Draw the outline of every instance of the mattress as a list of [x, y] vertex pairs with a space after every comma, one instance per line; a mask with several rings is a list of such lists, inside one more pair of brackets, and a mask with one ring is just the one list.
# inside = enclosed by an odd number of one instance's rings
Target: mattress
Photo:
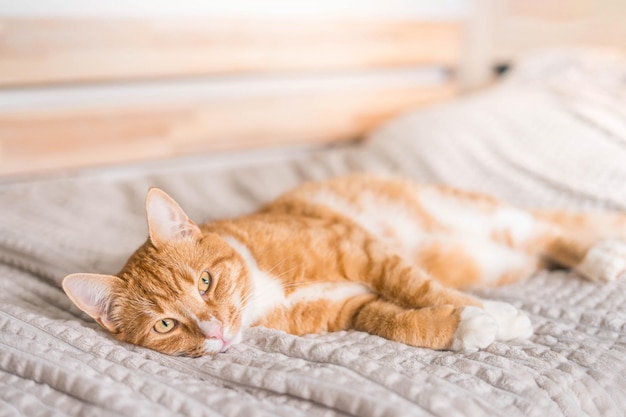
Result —
[[167, 190], [197, 222], [248, 213], [299, 182], [359, 171], [399, 175], [426, 182], [442, 182], [472, 190], [488, 192], [522, 206], [626, 210], [626, 62], [620, 54], [604, 51], [564, 51], [528, 58], [502, 84], [451, 103], [403, 115], [375, 131], [363, 144], [348, 148], [327, 150], [277, 163], [261, 163], [229, 168], [187, 163], [114, 177], [81, 173], [61, 178], [5, 184], [0, 187], [0, 416], [172, 416], [486, 416], [623, 416], [626, 412], [626, 280], [602, 284], [589, 283], [569, 271], [543, 271], [511, 286], [471, 291], [481, 297], [509, 302], [529, 313], [536, 333], [528, 340], [494, 343], [483, 351], [464, 353], [419, 349], [355, 331], [297, 337], [266, 328], [248, 330], [242, 343], [219, 355], [193, 359], [168, 356], [116, 341], [72, 305], [59, 287], [59, 280], [71, 272], [116, 273], [129, 255], [148, 235], [143, 211], [145, 194], [150, 185]]

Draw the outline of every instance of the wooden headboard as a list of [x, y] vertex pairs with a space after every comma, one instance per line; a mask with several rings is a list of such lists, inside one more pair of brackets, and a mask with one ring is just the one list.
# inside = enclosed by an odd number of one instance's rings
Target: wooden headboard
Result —
[[201, 152], [290, 144], [338, 142], [357, 138], [384, 120], [407, 109], [453, 96], [458, 88], [453, 74], [460, 58], [461, 21], [378, 20], [313, 20], [149, 18], [23, 18], [0, 18], [0, 172], [3, 176], [133, 161]]

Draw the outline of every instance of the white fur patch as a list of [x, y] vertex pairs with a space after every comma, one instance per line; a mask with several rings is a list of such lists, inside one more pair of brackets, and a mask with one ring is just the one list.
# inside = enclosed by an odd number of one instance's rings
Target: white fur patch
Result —
[[492, 316], [481, 309], [476, 307], [465, 307], [461, 315], [461, 320], [455, 333], [453, 341], [450, 349], [454, 351], [463, 351], [470, 352], [485, 348], [495, 341], [498, 330], [498, 325], [496, 321]]
[[356, 283], [322, 283], [307, 285], [299, 288], [288, 296], [285, 303], [285, 307], [291, 307], [301, 302], [308, 302], [323, 299], [325, 300], [338, 302], [360, 295], [368, 294], [372, 292], [364, 285]]
[[464, 242], [463, 246], [472, 257], [479, 267], [481, 271], [481, 278], [483, 283], [490, 284], [497, 284], [502, 277], [508, 272], [524, 268], [535, 259], [520, 251], [515, 250], [489, 240], [476, 239], [469, 236], [459, 237], [460, 241]]
[[504, 207], [498, 209], [493, 219], [493, 228], [497, 230], [507, 230], [513, 241], [514, 245], [522, 243], [531, 237], [536, 223], [535, 219], [529, 213], [515, 208]]
[[330, 191], [321, 191], [311, 195], [310, 200], [316, 203], [321, 204], [345, 216], [358, 224], [370, 233], [396, 249], [400, 249], [411, 256], [425, 235], [416, 218], [404, 204], [380, 197], [371, 192], [364, 192], [359, 196], [357, 201], [352, 202], [344, 197]]
[[484, 310], [495, 319], [498, 325], [498, 331], [496, 336], [496, 340], [506, 341], [518, 338], [529, 338], [533, 333], [533, 328], [530, 320], [526, 314], [509, 303], [494, 301], [483, 301], [483, 306]]
[[267, 273], [261, 270], [249, 249], [239, 241], [232, 237], [225, 237], [224, 239], [243, 259], [247, 267], [252, 285], [252, 292], [249, 301], [242, 314], [242, 327], [245, 328], [249, 327], [255, 322], [259, 320], [276, 307], [284, 303], [285, 299], [284, 291], [279, 280]]
[[419, 195], [420, 202], [424, 209], [436, 220], [443, 225], [453, 230], [463, 233], [467, 233], [476, 236], [488, 236], [491, 232], [490, 223], [494, 220], [489, 216], [472, 205], [451, 196], [444, 195], [436, 189], [425, 189]]
[[467, 252], [477, 264], [481, 271], [481, 278], [484, 283], [495, 284], [509, 271], [523, 269], [533, 260], [527, 254], [493, 241], [493, 233], [506, 232], [511, 237], [513, 245], [520, 244], [532, 235], [535, 222], [531, 215], [521, 210], [504, 206], [495, 206], [492, 210], [486, 209], [473, 205], [471, 201], [443, 194], [436, 189], [426, 189], [419, 195], [421, 204], [437, 221], [453, 232], [445, 237], [453, 243], [461, 243]]
[[596, 244], [588, 251], [583, 260], [575, 269], [578, 272], [588, 279], [595, 282], [606, 282], [613, 281], [623, 276], [626, 272], [626, 242], [615, 240], [605, 240]]
[[223, 341], [219, 339], [206, 339], [203, 345], [205, 352], [209, 354], [214, 353], [219, 353], [225, 351], [225, 347]]
[[437, 221], [455, 231], [477, 237], [491, 238], [492, 233], [500, 231], [507, 231], [515, 244], [521, 243], [532, 236], [535, 221], [533, 217], [525, 211], [505, 206], [495, 206], [492, 211], [482, 209], [463, 199], [443, 194], [434, 189], [429, 189], [420, 193], [420, 202], [423, 206]]

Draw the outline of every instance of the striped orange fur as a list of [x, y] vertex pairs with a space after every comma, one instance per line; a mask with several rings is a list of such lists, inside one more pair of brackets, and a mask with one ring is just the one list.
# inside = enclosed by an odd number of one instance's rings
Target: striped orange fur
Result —
[[224, 351], [241, 340], [243, 330], [252, 326], [267, 326], [297, 335], [347, 329], [361, 330], [410, 345], [435, 349], [472, 350], [486, 347], [495, 340], [530, 337], [533, 329], [527, 315], [507, 303], [479, 300], [458, 290], [466, 286], [505, 284], [529, 275], [547, 261], [578, 269], [587, 278], [603, 281], [617, 278], [626, 270], [625, 219], [623, 215], [523, 211], [489, 197], [438, 186], [423, 185], [365, 175], [355, 175], [321, 182], [306, 183], [250, 215], [198, 225], [188, 218], [176, 202], [161, 190], [151, 189], [147, 196], [148, 240], [135, 252], [117, 275], [73, 274], [63, 279], [63, 287], [72, 301], [118, 339], [169, 354], [195, 356]]

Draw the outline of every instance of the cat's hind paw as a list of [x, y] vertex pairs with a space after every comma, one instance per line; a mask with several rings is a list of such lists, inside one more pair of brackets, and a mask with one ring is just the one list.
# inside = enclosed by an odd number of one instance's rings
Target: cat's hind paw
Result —
[[502, 341], [506, 341], [519, 338], [529, 338], [533, 333], [533, 328], [530, 319], [526, 314], [509, 303], [496, 301], [483, 301], [483, 310], [496, 320], [498, 326], [498, 330], [496, 336], [496, 340]]
[[582, 262], [574, 268], [577, 272], [581, 274], [586, 278], [594, 282], [610, 282], [622, 277], [626, 274], [626, 242], [615, 240], [605, 240], [596, 244], [588, 250]]
[[450, 350], [471, 352], [485, 348], [495, 341], [498, 330], [498, 324], [492, 316], [480, 308], [474, 307], [465, 307], [461, 313], [461, 319], [454, 335]]

